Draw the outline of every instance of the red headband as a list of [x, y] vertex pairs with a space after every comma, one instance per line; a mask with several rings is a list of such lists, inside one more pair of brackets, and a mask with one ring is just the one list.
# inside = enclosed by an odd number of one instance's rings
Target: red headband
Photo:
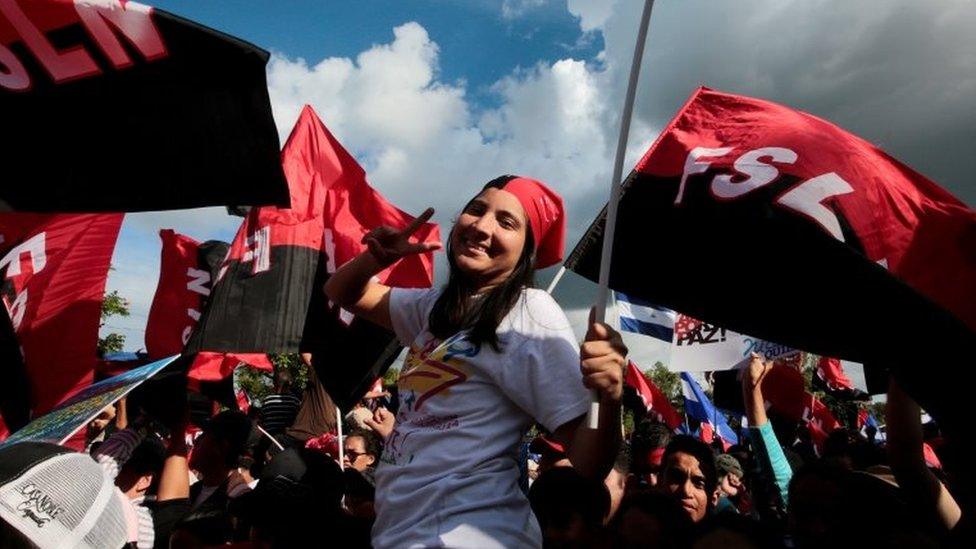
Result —
[[536, 247], [536, 256], [535, 267], [540, 269], [553, 265], [562, 261], [565, 242], [565, 213], [561, 197], [539, 181], [523, 177], [516, 177], [504, 185], [502, 189], [516, 196], [525, 211], [532, 229]]

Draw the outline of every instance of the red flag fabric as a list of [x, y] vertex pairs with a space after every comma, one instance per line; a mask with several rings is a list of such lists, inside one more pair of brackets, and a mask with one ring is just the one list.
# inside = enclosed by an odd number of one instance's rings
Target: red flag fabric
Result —
[[160, 231], [162, 246], [159, 281], [148, 317], [145, 335], [146, 350], [151, 358], [159, 359], [181, 353], [204, 309], [211, 291], [212, 269], [207, 259], [217, 255], [221, 256], [214, 264], [222, 260], [228, 246], [224, 243], [208, 243], [201, 256], [201, 244], [192, 238], [177, 233], [169, 228]]
[[[96, 349], [101, 309], [108, 270], [123, 214], [50, 215], [45, 217], [5, 214], [0, 216], [3, 255], [0, 264], [3, 275], [3, 300], [14, 332], [23, 354], [24, 371], [29, 382], [29, 403], [31, 415], [35, 417], [48, 411], [65, 398], [92, 383], [97, 358]], [[19, 236], [8, 239], [7, 234]]]
[[764, 399], [770, 403], [770, 409], [792, 420], [805, 423], [809, 428], [815, 442], [819, 447], [830, 432], [842, 426], [825, 405], [811, 393], [807, 392], [804, 387], [804, 380], [800, 371], [781, 364], [775, 364], [763, 380], [762, 387]]
[[225, 353], [201, 352], [196, 355], [188, 371], [188, 378], [197, 381], [219, 381], [233, 375], [234, 370], [242, 363], [267, 372], [273, 372], [274, 368], [272, 363], [266, 354], [258, 353]]
[[840, 359], [835, 358], [821, 356], [819, 359], [814, 373], [825, 383], [827, 387], [834, 391], [840, 391], [844, 390], [853, 391], [854, 389], [853, 383], [847, 376], [842, 367]]
[[648, 413], [656, 416], [657, 420], [665, 424], [673, 430], [678, 428], [682, 423], [681, 417], [671, 405], [667, 398], [659, 388], [645, 377], [634, 362], [630, 360], [627, 367], [625, 378], [625, 382], [635, 389], [645, 406]]
[[[959, 357], [976, 346], [976, 213], [938, 186], [869, 143], [817, 117], [767, 101], [699, 88], [637, 165], [623, 186], [613, 247], [610, 287], [619, 292], [678, 310], [717, 325], [815, 353], [889, 367], [898, 375], [912, 376], [905, 384], [919, 403], [944, 424], [967, 430], [968, 426], [951, 408], [976, 381], [976, 374], [953, 366]], [[594, 222], [566, 263], [569, 268], [594, 280], [598, 277], [605, 213]], [[643, 250], [650, 249], [667, 268], [648, 271]], [[948, 398], [942, 379], [969, 376], [951, 389], [959, 399]], [[945, 371], [912, 375], [920, 364]]]

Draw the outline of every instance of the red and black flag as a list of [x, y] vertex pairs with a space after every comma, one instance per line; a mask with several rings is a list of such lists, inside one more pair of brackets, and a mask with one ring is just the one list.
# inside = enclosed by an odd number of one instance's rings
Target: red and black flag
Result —
[[[678, 310], [734, 330], [812, 352], [890, 368], [912, 378], [905, 383], [922, 406], [944, 421], [954, 421], [946, 392], [972, 387], [972, 378], [948, 388], [942, 383], [954, 363], [976, 346], [976, 213], [938, 186], [865, 141], [821, 119], [771, 102], [702, 89], [696, 91], [623, 183], [609, 285], [617, 291]], [[598, 272], [605, 213], [595, 221], [567, 261], [568, 268], [595, 280]], [[648, 253], [667, 269], [646, 269]], [[971, 368], [957, 368], [951, 376], [973, 376]]]
[[0, 274], [2, 278], [2, 297], [5, 307], [4, 322], [11, 331], [0, 337], [8, 344], [13, 343], [19, 346], [20, 352], [3, 351], [4, 358], [17, 358], [14, 362], [5, 362], [2, 404], [6, 427], [0, 426], [0, 437], [4, 429], [14, 430], [22, 426], [24, 420], [47, 412], [66, 397], [92, 383], [97, 358], [96, 351], [101, 309], [108, 270], [123, 214], [64, 214], [43, 216], [27, 214], [2, 214], [0, 219]]
[[268, 53], [252, 45], [168, 13], [126, 0], [0, 0], [0, 117], [5, 135], [0, 153], [5, 160], [0, 192], [0, 210], [84, 212], [157, 210], [231, 204], [287, 204], [287, 189], [278, 160], [279, 143], [271, 112], [265, 72]]
[[[391, 333], [363, 320], [357, 319], [327, 302], [321, 289], [328, 274], [363, 250], [361, 239], [369, 230], [380, 225], [404, 227], [414, 219], [391, 205], [366, 183], [364, 171], [323, 125], [310, 107], [304, 108], [282, 152], [282, 164], [290, 187], [291, 208], [263, 207], [251, 209], [231, 245], [230, 252], [219, 273], [210, 302], [188, 344], [187, 352], [271, 353], [312, 352], [323, 382], [340, 405], [354, 392], [365, 391], [370, 381], [391, 363], [399, 350]], [[378, 276], [381, 281], [395, 286], [422, 287], [432, 284], [433, 263], [431, 253], [406, 259]], [[438, 240], [437, 225], [426, 224], [416, 235], [421, 240]]]
[[[160, 230], [162, 245], [159, 282], [149, 314], [145, 334], [146, 349], [150, 358], [157, 359], [183, 353], [184, 348], [209, 301], [213, 280], [216, 276], [228, 252], [229, 244], [218, 241], [207, 241], [203, 243], [169, 229]], [[201, 382], [220, 381], [232, 375], [235, 368], [242, 362], [269, 371], [274, 368], [265, 353], [233, 354], [205, 352], [186, 357], [188, 364], [187, 375], [195, 387], [199, 388]]]

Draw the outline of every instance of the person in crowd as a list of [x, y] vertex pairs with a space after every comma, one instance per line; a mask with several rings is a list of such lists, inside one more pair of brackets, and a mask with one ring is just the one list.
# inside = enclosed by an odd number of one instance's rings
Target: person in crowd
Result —
[[594, 547], [603, 537], [604, 520], [610, 509], [610, 495], [604, 485], [594, 479], [584, 477], [572, 467], [557, 467], [542, 473], [529, 492], [529, 501], [540, 526], [545, 547]]
[[[173, 538], [183, 544], [222, 544], [243, 536], [229, 511], [231, 501], [249, 491], [247, 483], [237, 470], [253, 426], [252, 421], [239, 411], [224, 411], [214, 416], [202, 426], [202, 433], [195, 441], [188, 465], [189, 469], [195, 472], [199, 480], [186, 489], [188, 508], [185, 514], [174, 527]], [[183, 494], [182, 487], [172, 489]], [[176, 455], [173, 460], [177, 460], [182, 456]]]
[[376, 434], [369, 430], [356, 430], [347, 435], [343, 443], [343, 466], [347, 469], [351, 468], [361, 472], [373, 469], [379, 457], [381, 449], [381, 442]]
[[624, 499], [617, 515], [610, 526], [615, 546], [624, 549], [651, 548], [676, 549], [688, 547], [694, 530], [694, 524], [688, 514], [676, 500], [669, 495], [659, 491], [644, 488], [630, 493]]
[[748, 436], [754, 452], [754, 459], [759, 469], [759, 480], [773, 486], [770, 490], [775, 501], [769, 502], [780, 514], [784, 514], [788, 503], [789, 486], [793, 471], [775, 434], [766, 413], [765, 401], [762, 389], [762, 382], [773, 366], [773, 362], [764, 360], [758, 353], [752, 353], [748, 365], [742, 372], [742, 383], [743, 399], [748, 425]]
[[301, 353], [301, 358], [307, 368], [307, 379], [297, 414], [290, 426], [286, 428], [282, 443], [285, 447], [303, 447], [309, 439], [321, 436], [325, 433], [337, 433], [336, 405], [320, 381], [313, 363], [311, 353]]
[[630, 468], [631, 460], [630, 445], [621, 443], [620, 450], [611, 470], [604, 480], [604, 484], [608, 492], [609, 498], [609, 504], [607, 514], [604, 520], [605, 524], [610, 522], [616, 514], [624, 497], [628, 490], [628, 485], [630, 477]]
[[[402, 231], [382, 226], [363, 237], [368, 250], [344, 265], [328, 279], [325, 290], [331, 300], [359, 316], [394, 331], [402, 344], [410, 348], [399, 381], [399, 409], [377, 470], [375, 546], [539, 547], [543, 535], [518, 484], [517, 444], [531, 423], [540, 422], [563, 447], [575, 470], [585, 477], [602, 481], [612, 465], [620, 440], [620, 404], [626, 349], [619, 335], [605, 324], [591, 322], [583, 345], [578, 345], [566, 316], [549, 294], [531, 288], [535, 269], [554, 265], [562, 259], [566, 220], [560, 197], [537, 180], [515, 176], [494, 178], [463, 207], [449, 234], [447, 257], [450, 270], [446, 287], [433, 289], [390, 289], [373, 278], [405, 256], [437, 249], [441, 244], [411, 242], [411, 237], [434, 212], [430, 208]], [[589, 389], [594, 391], [601, 404], [596, 430], [583, 421], [591, 400]]]
[[717, 483], [717, 473], [714, 456], [711, 449], [703, 442], [687, 435], [676, 435], [670, 441], [663, 454], [661, 476], [657, 486], [657, 490], [673, 498], [693, 522], [697, 523], [703, 520], [714, 507]]
[[717, 456], [715, 461], [718, 474], [718, 488], [716, 508], [716, 513], [729, 512], [737, 513], [737, 508], [733, 501], [743, 490], [742, 480], [744, 473], [742, 467], [738, 461], [734, 456], [727, 454], [722, 454]]
[[538, 465], [538, 472], [540, 475], [546, 471], [555, 467], [560, 467], [571, 466], [564, 447], [559, 443], [551, 439], [551, 435], [540, 434], [531, 440], [529, 451], [539, 456]]
[[673, 433], [667, 426], [653, 419], [645, 418], [635, 428], [632, 439], [632, 472], [639, 484], [650, 487], [656, 486], [659, 476], [664, 450], [670, 441]]
[[302, 401], [292, 392], [292, 375], [286, 367], [275, 367], [273, 391], [262, 398], [261, 403], [258, 422], [267, 432], [276, 438], [285, 433], [286, 429], [294, 423]]
[[342, 518], [340, 504], [343, 493], [343, 475], [337, 463], [327, 455], [306, 448], [289, 448], [276, 454], [265, 467], [260, 480], [255, 489], [233, 500], [229, 510], [248, 531], [246, 538], [252, 542], [252, 546], [289, 547], [307, 547], [320, 546], [353, 547], [360, 546], [347, 543], [348, 536]]

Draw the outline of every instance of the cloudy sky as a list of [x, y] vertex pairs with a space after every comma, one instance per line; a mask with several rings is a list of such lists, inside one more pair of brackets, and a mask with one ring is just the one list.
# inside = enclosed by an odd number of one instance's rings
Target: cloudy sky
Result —
[[[448, 227], [463, 202], [486, 180], [503, 173], [521, 173], [547, 181], [564, 196], [569, 207], [570, 240], [573, 244], [606, 200], [621, 107], [642, 4], [640, 0], [389, 0], [264, 2], [249, 0], [160, 0], [151, 4], [247, 40], [272, 52], [268, 77], [275, 118], [283, 142], [304, 103], [312, 104], [329, 128], [366, 168], [371, 184], [401, 208], [416, 213], [431, 205], [438, 210], [434, 220]], [[870, 141], [937, 182], [971, 206], [976, 205], [976, 189], [967, 162], [976, 147], [976, 2], [965, 0], [706, 0], [658, 0], [653, 11], [632, 125], [625, 174], [691, 92], [699, 85], [773, 100], [823, 117]], [[172, 228], [199, 239], [231, 239], [240, 221], [216, 209], [128, 215], [108, 285], [132, 301], [132, 317], [110, 322], [106, 329], [125, 333], [131, 351], [142, 347], [144, 325], [158, 275], [159, 228]], [[554, 294], [581, 327], [594, 287], [569, 274]], [[645, 365], [667, 358], [664, 346], [642, 346], [638, 357]], [[543, 285], [554, 274], [551, 269], [538, 277]]]

